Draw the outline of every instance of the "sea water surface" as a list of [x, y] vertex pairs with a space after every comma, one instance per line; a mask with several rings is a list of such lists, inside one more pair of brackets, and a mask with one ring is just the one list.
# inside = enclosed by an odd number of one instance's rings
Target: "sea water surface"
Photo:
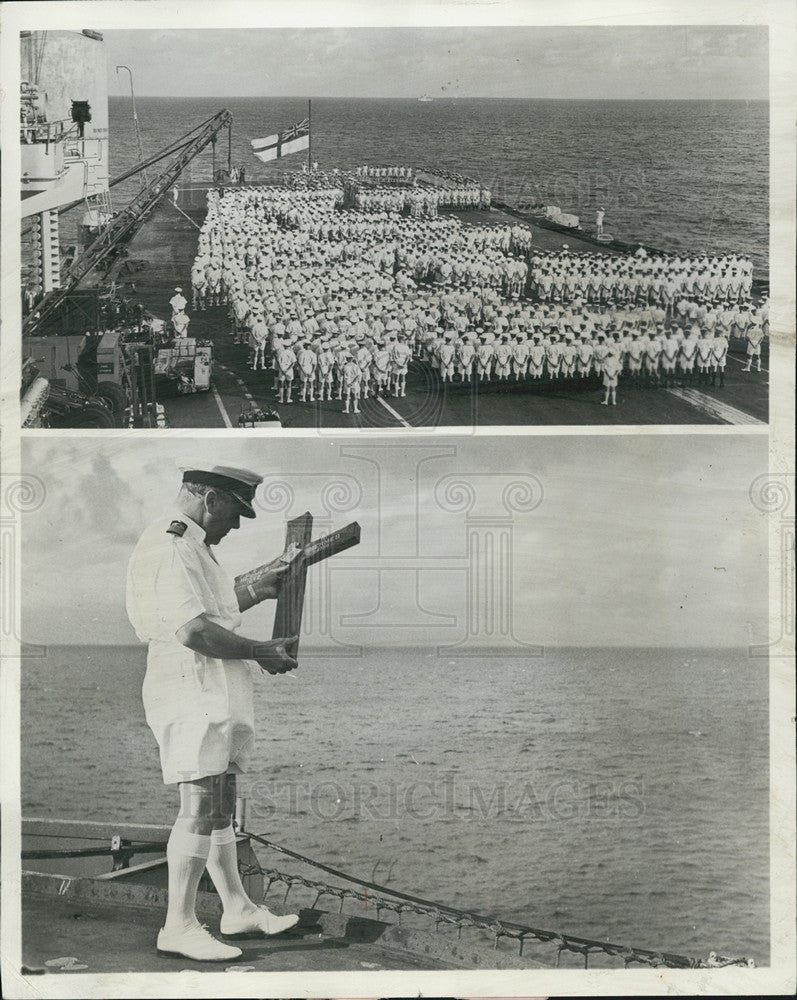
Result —
[[[471, 176], [488, 186], [498, 201], [552, 204], [580, 216], [586, 228], [592, 228], [597, 207], [605, 207], [605, 231], [628, 242], [638, 241], [666, 250], [682, 252], [741, 253], [750, 257], [762, 274], [768, 270], [768, 101], [639, 101], [487, 99], [440, 99], [426, 104], [413, 100], [315, 98], [312, 102], [312, 156], [323, 170], [369, 164], [434, 165]], [[257, 180], [281, 171], [299, 169], [307, 157], [301, 153], [264, 165], [252, 155], [249, 141], [281, 130], [307, 116], [307, 101], [300, 98], [138, 98], [136, 104], [145, 155], [152, 155], [225, 106], [233, 113], [232, 163], [245, 166], [247, 180]], [[110, 97], [111, 175], [116, 176], [138, 161], [130, 98]], [[213, 152], [209, 146], [183, 177], [206, 181], [211, 175]], [[122, 207], [139, 188], [136, 180], [114, 188], [115, 207]], [[215, 145], [216, 165], [227, 164], [226, 130]]]
[[[373, 649], [358, 657], [304, 657], [295, 676], [255, 678], [256, 753], [242, 787], [248, 798], [248, 829], [341, 870], [446, 904], [572, 934], [701, 957], [713, 949], [767, 963], [769, 955], [768, 714], [767, 662], [734, 650], [560, 649], [532, 659], [441, 656], [421, 650]], [[171, 824], [176, 808], [175, 792], [161, 781], [156, 745], [144, 720], [140, 692], [146, 656], [144, 647], [51, 647], [22, 661], [22, 815]], [[285, 869], [283, 857], [272, 855], [262, 860]]]

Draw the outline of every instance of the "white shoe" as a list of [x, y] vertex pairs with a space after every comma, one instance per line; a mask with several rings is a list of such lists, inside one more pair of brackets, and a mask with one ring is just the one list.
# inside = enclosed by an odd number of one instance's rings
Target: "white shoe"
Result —
[[198, 961], [207, 961], [218, 962], [235, 960], [242, 955], [241, 949], [218, 941], [202, 926], [197, 923], [195, 927], [175, 932], [169, 932], [164, 928], [159, 931], [157, 942], [157, 952], [164, 955], [185, 957]]
[[264, 906], [259, 906], [255, 912], [242, 917], [232, 918], [222, 915], [220, 926], [220, 932], [225, 936], [232, 936], [256, 934], [271, 936], [281, 933], [295, 926], [299, 920], [299, 915], [293, 914], [280, 916], [272, 913]]

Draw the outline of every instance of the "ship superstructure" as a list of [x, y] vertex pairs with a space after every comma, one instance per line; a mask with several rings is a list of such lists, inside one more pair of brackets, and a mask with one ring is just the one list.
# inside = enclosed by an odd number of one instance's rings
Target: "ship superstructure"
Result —
[[59, 211], [72, 204], [84, 202], [83, 224], [96, 227], [110, 219], [108, 123], [108, 101], [103, 37], [98, 31], [21, 32], [21, 101], [20, 124], [21, 162], [21, 212], [23, 220], [23, 283], [29, 295], [45, 294], [61, 286], [61, 265]]

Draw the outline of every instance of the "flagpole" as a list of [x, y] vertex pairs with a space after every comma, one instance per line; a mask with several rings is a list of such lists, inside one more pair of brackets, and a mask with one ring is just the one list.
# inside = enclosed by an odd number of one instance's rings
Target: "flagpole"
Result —
[[308, 174], [312, 172], [312, 131], [311, 108], [311, 100], [308, 98]]

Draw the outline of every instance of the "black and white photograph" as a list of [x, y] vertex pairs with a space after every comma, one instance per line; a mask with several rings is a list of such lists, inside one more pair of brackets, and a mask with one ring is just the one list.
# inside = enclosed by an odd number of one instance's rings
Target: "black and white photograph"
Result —
[[401, 428], [467, 426], [682, 424], [758, 425], [769, 420], [769, 167], [768, 36], [766, 24], [532, 27], [108, 30], [22, 32], [20, 42], [22, 422], [29, 427]]
[[[255, 972], [361, 970], [710, 968], [769, 965], [767, 560], [766, 438], [669, 437], [441, 439], [437, 442], [305, 441], [299, 463], [294, 442], [207, 440], [203, 459], [185, 453], [185, 441], [40, 439], [25, 444], [23, 479], [22, 754], [23, 958], [28, 969], [157, 972], [241, 963]], [[59, 581], [69, 580], [70, 615], [60, 615]]]
[[797, 216], [797, 8], [786, 0], [663, 2], [632, 10], [613, 0], [497, 0], [493, 3], [291, 0], [6, 2], [1, 9], [2, 279], [0, 290], [0, 706], [2, 714], [0, 919], [1, 992], [13, 1000], [164, 997], [334, 998], [793, 995], [797, 989], [797, 764], [795, 748], [794, 402]]

